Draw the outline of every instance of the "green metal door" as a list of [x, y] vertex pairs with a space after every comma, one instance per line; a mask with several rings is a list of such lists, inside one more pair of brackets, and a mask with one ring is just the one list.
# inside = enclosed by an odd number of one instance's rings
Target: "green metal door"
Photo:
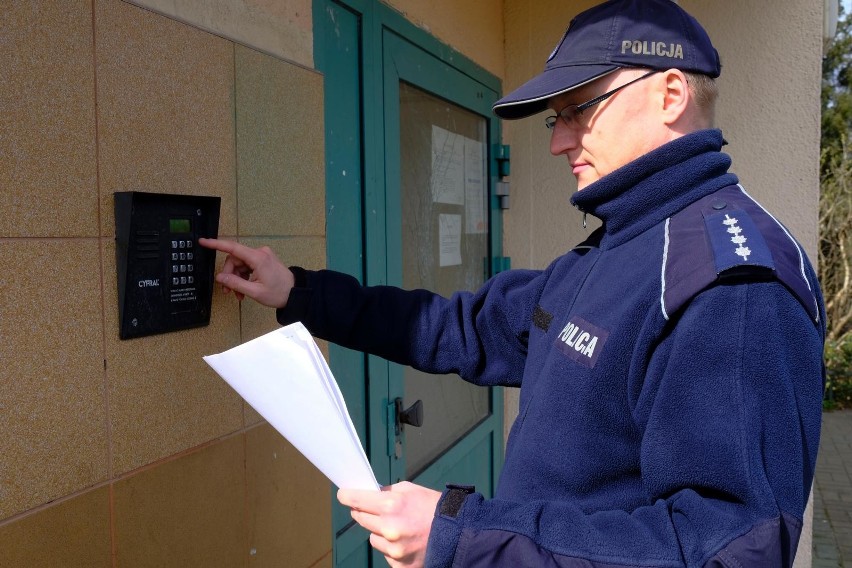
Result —
[[[388, 284], [409, 288], [426, 288], [448, 295], [457, 290], [478, 288], [500, 263], [501, 220], [494, 189], [497, 180], [495, 151], [499, 141], [499, 123], [489, 112], [499, 93], [498, 80], [383, 5], [371, 0], [314, 0], [315, 62], [325, 76], [325, 105], [328, 267], [347, 272], [369, 285]], [[446, 482], [473, 484], [487, 496], [493, 492], [502, 459], [502, 390], [474, 387], [454, 376], [434, 376], [332, 346], [330, 362], [377, 477], [385, 485], [405, 479], [440, 490]], [[332, 514], [335, 567], [386, 566], [384, 559], [369, 548], [367, 532], [352, 523], [347, 510], [335, 504]], [[423, 426], [400, 423], [399, 414], [419, 402], [423, 410]]]

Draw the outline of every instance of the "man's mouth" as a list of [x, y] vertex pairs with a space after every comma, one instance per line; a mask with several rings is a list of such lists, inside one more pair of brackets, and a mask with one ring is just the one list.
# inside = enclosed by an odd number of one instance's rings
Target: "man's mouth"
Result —
[[572, 173], [576, 176], [589, 167], [589, 164], [584, 162], [577, 162], [579, 163], [572, 164]]

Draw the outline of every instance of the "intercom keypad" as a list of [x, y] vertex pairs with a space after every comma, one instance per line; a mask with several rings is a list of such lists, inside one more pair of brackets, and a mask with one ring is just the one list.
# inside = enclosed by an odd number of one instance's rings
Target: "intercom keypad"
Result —
[[215, 259], [215, 252], [197, 245], [200, 237], [217, 238], [221, 197], [134, 192], [116, 192], [115, 198], [116, 240], [116, 260], [119, 294], [119, 335], [123, 339], [207, 325], [210, 317]]
[[[191, 249], [195, 246], [193, 240], [171, 240], [171, 246], [173, 251], [171, 254], [172, 287], [192, 287], [195, 283], [195, 271], [194, 254]], [[178, 295], [178, 298], [187, 296]], [[189, 288], [184, 292], [190, 292]]]

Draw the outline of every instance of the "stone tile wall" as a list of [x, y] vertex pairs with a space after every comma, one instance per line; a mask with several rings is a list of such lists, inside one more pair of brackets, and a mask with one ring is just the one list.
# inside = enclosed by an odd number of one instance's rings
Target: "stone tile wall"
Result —
[[219, 196], [222, 200], [219, 235], [255, 245], [267, 244], [290, 262], [318, 268], [325, 265], [323, 78], [311, 69], [120, 0], [96, 0], [92, 2], [15, 2], [0, 13], [0, 46], [5, 60], [0, 91], [0, 274], [0, 432], [0, 566], [201, 566], [331, 566], [331, 489], [324, 478], [230, 389], [201, 359], [274, 328], [274, 314], [215, 291], [209, 327], [124, 341], [118, 339], [113, 191], [142, 191]]

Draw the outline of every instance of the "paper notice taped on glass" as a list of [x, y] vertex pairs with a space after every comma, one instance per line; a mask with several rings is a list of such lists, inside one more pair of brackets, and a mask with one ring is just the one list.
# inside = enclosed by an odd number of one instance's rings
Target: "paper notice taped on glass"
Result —
[[380, 489], [347, 410], [345, 402], [334, 377], [312, 336], [302, 324], [296, 322], [221, 353], [202, 358], [265, 419], [339, 488], [374, 490]]

